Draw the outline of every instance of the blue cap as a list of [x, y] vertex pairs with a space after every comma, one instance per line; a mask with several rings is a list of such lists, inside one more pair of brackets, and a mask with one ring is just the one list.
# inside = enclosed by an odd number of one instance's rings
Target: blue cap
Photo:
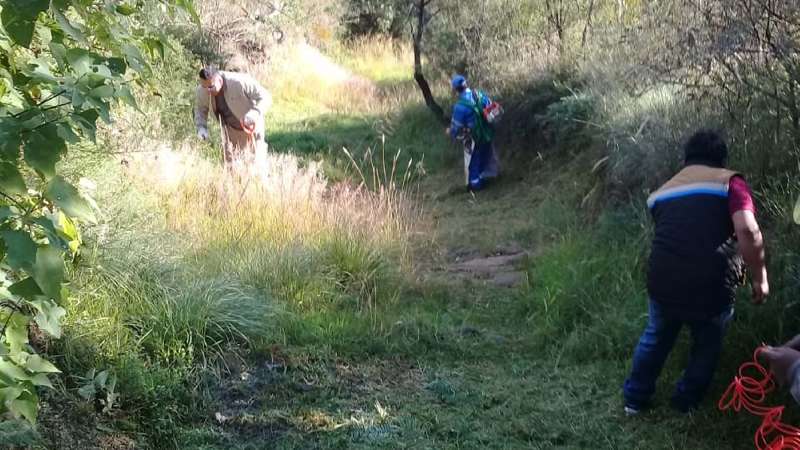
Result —
[[462, 75], [455, 75], [452, 80], [451, 83], [452, 88], [455, 90], [459, 89], [466, 86], [466, 82], [467, 82], [466, 78]]

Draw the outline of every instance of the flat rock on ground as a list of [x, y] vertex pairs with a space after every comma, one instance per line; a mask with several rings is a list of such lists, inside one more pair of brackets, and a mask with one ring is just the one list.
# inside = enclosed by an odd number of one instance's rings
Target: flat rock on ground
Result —
[[480, 257], [472, 257], [462, 261], [458, 261], [448, 266], [448, 272], [455, 274], [463, 278], [481, 280], [495, 285], [499, 287], [515, 287], [524, 284], [527, 280], [527, 276], [526, 272], [517, 268], [528, 256], [528, 253], [523, 251], [516, 251], [511, 253]]

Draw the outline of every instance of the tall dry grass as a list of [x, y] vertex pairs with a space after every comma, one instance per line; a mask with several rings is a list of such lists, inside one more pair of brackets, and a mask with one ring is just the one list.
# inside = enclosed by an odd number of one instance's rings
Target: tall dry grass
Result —
[[378, 169], [370, 159], [371, 170], [383, 175], [374, 179], [375, 183], [346, 183], [329, 184], [317, 163], [304, 162], [292, 155], [271, 154], [249, 165], [239, 161], [227, 167], [220, 167], [186, 148], [178, 152], [165, 147], [155, 155], [142, 155], [129, 161], [128, 173], [140, 187], [159, 199], [169, 229], [189, 236], [191, 255], [200, 272], [215, 276], [224, 275], [236, 277], [251, 285], [268, 290], [279, 298], [305, 306], [345, 299], [355, 300], [360, 309], [373, 309], [377, 303], [389, 301], [396, 297], [401, 276], [413, 272], [410, 254], [411, 237], [421, 224], [421, 212], [414, 202], [412, 191], [405, 190], [395, 168]]

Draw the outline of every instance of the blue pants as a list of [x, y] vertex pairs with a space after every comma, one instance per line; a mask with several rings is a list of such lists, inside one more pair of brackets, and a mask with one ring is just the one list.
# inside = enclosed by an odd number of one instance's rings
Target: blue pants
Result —
[[476, 190], [480, 189], [484, 186], [486, 179], [495, 176], [497, 169], [492, 167], [494, 165], [493, 144], [492, 142], [481, 144], [476, 144], [472, 153], [468, 168], [468, 180], [470, 188]]
[[656, 381], [683, 325], [689, 325], [692, 341], [688, 364], [676, 386], [672, 399], [672, 405], [682, 411], [687, 411], [697, 406], [710, 385], [721, 353], [723, 337], [728, 323], [733, 315], [733, 306], [728, 307], [723, 313], [705, 320], [682, 320], [666, 315], [658, 303], [651, 300], [649, 304], [649, 320], [634, 352], [632, 371], [623, 386], [625, 405], [638, 409], [646, 407], [655, 391]]

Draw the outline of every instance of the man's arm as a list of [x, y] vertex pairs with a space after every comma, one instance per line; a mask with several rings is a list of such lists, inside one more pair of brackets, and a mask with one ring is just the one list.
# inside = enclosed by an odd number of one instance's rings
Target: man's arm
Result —
[[447, 130], [452, 140], [455, 140], [460, 132], [464, 125], [457, 117], [455, 109], [451, 118], [451, 124]]
[[256, 111], [259, 116], [263, 117], [272, 105], [272, 97], [266, 89], [262, 87], [260, 83], [251, 76], [247, 76], [243, 78], [243, 88], [245, 96], [250, 100], [251, 107], [251, 111]]
[[475, 126], [475, 121], [471, 110], [465, 106], [458, 103], [453, 107], [453, 111], [450, 128], [449, 127], [451, 137], [454, 141], [465, 127], [471, 129]]
[[739, 245], [739, 250], [751, 273], [751, 281], [753, 289], [753, 302], [757, 304], [763, 303], [769, 293], [769, 289], [765, 259], [764, 240], [759, 226], [752, 210], [741, 210], [734, 213], [732, 217], [735, 231]]

